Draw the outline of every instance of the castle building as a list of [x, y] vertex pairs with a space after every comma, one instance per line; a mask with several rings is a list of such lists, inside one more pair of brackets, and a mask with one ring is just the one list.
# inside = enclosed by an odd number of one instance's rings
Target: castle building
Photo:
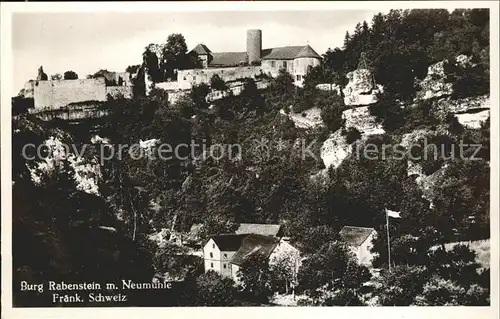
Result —
[[[285, 69], [294, 77], [294, 81], [297, 86], [302, 86], [304, 77], [307, 73], [309, 67], [315, 67], [321, 63], [321, 58], [316, 51], [308, 45], [298, 46], [290, 46], [262, 49], [262, 30], [247, 30], [246, 52], [213, 52], [204, 44], [199, 44], [190, 52], [196, 52], [202, 62], [204, 69], [215, 69], [248, 66], [253, 66], [263, 73], [276, 77], [281, 69]], [[180, 71], [181, 78], [177, 81], [189, 81], [194, 84], [198, 84], [204, 82], [200, 76], [198, 82], [195, 75]], [[225, 75], [223, 69], [217, 72], [223, 79], [231, 81], [232, 79]], [[255, 68], [248, 68], [249, 73], [255, 73]]]
[[247, 30], [246, 51], [242, 52], [212, 52], [204, 43], [197, 44], [189, 53], [195, 52], [198, 56], [202, 63], [202, 68], [196, 69], [177, 70], [177, 81], [163, 82], [153, 84], [145, 73], [146, 95], [154, 86], [166, 90], [174, 96], [174, 92], [189, 90], [195, 85], [209, 84], [212, 77], [217, 74], [227, 83], [236, 95], [242, 79], [247, 78], [258, 79], [260, 75], [268, 75], [275, 77], [279, 74], [280, 70], [284, 69], [293, 76], [295, 86], [303, 86], [304, 77], [307, 73], [309, 68], [321, 65], [321, 56], [307, 44], [300, 46], [290, 46], [262, 49], [262, 30]]

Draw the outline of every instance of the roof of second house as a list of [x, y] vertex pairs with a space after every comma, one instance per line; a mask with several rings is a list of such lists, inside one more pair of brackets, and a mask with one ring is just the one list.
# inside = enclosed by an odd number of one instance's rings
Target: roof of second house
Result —
[[303, 47], [299, 53], [294, 57], [297, 58], [305, 58], [310, 57], [317, 58], [321, 58], [317, 52], [315, 51], [307, 44], [307, 45]]
[[213, 239], [216, 244], [221, 251], [236, 251], [241, 247], [242, 243], [246, 235], [238, 234], [219, 234], [221, 235], [212, 236], [211, 239]]
[[321, 57], [308, 45], [304, 46], [291, 46], [279, 47], [267, 49], [262, 50], [262, 60], [276, 59], [277, 60], [291, 60], [296, 58], [311, 57], [320, 59]]
[[339, 234], [344, 241], [348, 244], [352, 246], [359, 246], [364, 243], [371, 233], [375, 231], [373, 228], [358, 227], [352, 226], [344, 226], [339, 233]]
[[240, 224], [239, 228], [234, 232], [237, 234], [257, 234], [267, 236], [277, 236], [281, 228], [281, 225], [275, 224], [260, 224], [244, 223], [240, 223]]
[[268, 258], [274, 250], [278, 244], [280, 239], [273, 236], [265, 236], [253, 234], [245, 235], [245, 237], [242, 242], [240, 247], [231, 260], [231, 263], [237, 265], [241, 266], [249, 257], [258, 254], [264, 257], [264, 258]]
[[217, 53], [211, 53], [212, 57], [212, 59], [209, 64], [209, 66], [214, 67], [224, 67], [237, 66], [241, 64], [242, 63], [246, 63], [247, 61], [247, 53], [245, 52], [219, 52]]

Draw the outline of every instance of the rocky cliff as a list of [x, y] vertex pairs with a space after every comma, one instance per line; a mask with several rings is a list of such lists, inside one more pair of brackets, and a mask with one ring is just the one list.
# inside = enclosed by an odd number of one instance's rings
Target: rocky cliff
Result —
[[345, 105], [352, 106], [359, 106], [372, 104], [377, 102], [377, 94], [382, 93], [383, 91], [383, 87], [376, 84], [373, 77], [373, 73], [367, 69], [358, 69], [348, 73], [346, 76], [349, 82], [343, 90], [344, 96], [344, 101]]

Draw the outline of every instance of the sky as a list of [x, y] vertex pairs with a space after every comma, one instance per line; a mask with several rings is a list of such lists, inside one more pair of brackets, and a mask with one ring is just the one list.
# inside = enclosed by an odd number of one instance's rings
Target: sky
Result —
[[189, 51], [198, 43], [204, 43], [212, 52], [235, 51], [246, 51], [246, 29], [262, 29], [262, 48], [292, 45], [304, 45], [308, 43], [321, 55], [329, 48], [341, 47], [346, 31], [352, 32], [356, 24], [365, 20], [369, 23], [378, 10], [337, 10], [333, 11], [258, 11], [210, 12], [173, 12], [151, 13], [147, 12], [95, 13], [14, 13], [12, 18], [13, 90], [12, 94], [16, 96], [26, 81], [36, 78], [38, 66], [42, 66], [47, 75], [73, 70], [82, 78], [101, 69], [107, 69], [111, 71], [124, 71], [127, 66], [141, 63], [143, 50], [150, 43], [164, 43], [169, 34], [180, 33], [185, 36]]

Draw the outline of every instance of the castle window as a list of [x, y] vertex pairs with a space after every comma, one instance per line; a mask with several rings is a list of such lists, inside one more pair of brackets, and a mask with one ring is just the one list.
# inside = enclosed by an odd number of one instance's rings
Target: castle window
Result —
[[277, 66], [275, 64], [277, 63], [275, 61], [271, 61], [271, 67], [273, 67], [273, 68]]

